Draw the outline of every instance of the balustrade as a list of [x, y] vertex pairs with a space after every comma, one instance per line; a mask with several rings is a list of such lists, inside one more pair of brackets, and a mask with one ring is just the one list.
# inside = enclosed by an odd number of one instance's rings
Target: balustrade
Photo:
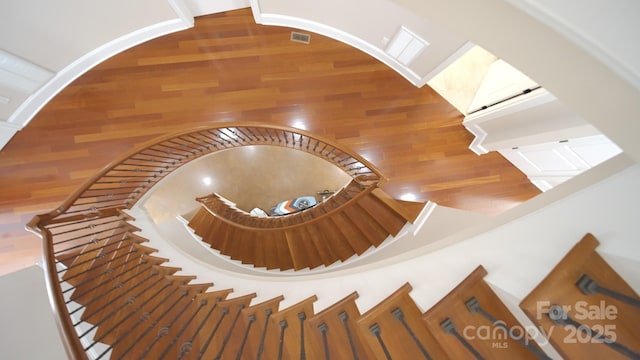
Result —
[[[273, 145], [308, 152], [333, 163], [352, 176], [353, 182], [317, 206], [297, 214], [271, 219], [255, 219], [212, 196], [201, 200], [212, 211], [198, 212], [191, 221], [207, 228], [200, 233], [206, 241], [237, 258], [245, 256], [244, 249], [251, 248], [250, 258], [258, 267], [299, 269], [344, 260], [382, 242], [387, 235], [396, 233], [409, 221], [415, 220], [418, 209], [393, 200], [378, 187], [385, 179], [365, 160], [302, 131], [249, 124], [245, 126], [203, 128], [160, 139], [122, 156], [96, 175], [53, 212], [35, 217], [27, 227], [43, 239], [47, 287], [69, 358], [79, 359], [96, 358], [218, 359], [273, 358], [329, 359], [406, 358], [445, 359], [450, 356], [484, 358], [550, 358], [535, 344], [510, 335], [518, 323], [481, 278], [487, 273], [481, 267], [424, 315], [410, 297], [411, 286], [407, 284], [361, 316], [355, 302], [355, 293], [316, 314], [313, 307], [315, 295], [286, 309], [279, 310], [280, 297], [252, 306], [253, 294], [227, 299], [232, 290], [209, 291], [213, 284], [193, 284], [194, 276], [174, 275], [181, 269], [164, 265], [167, 260], [152, 255], [156, 250], [143, 244], [148, 240], [135, 234], [138, 230], [123, 210], [132, 207], [154, 184], [186, 162], [216, 151], [242, 146]], [[597, 242], [590, 234], [563, 259], [555, 270], [520, 304], [526, 314], [544, 330], [559, 325], [563, 331], [547, 332], [553, 345], [566, 357], [600, 356], [610, 358], [639, 358], [639, 297], [594, 250]], [[459, 327], [488, 325], [507, 334], [508, 351], [465, 336]], [[577, 305], [584, 303], [586, 307], [604, 304], [616, 307], [618, 317], [591, 319]], [[571, 345], [559, 343], [558, 338], [572, 332], [588, 343]]]
[[548, 359], [547, 355], [543, 352], [521, 323], [516, 318], [498, 296], [484, 280], [487, 273], [483, 266], [479, 266], [437, 303], [424, 313], [423, 319], [427, 327], [431, 330], [438, 341], [452, 358], [460, 358], [472, 356], [478, 359], [486, 358], [507, 359]]
[[419, 358], [446, 359], [450, 357], [445, 353], [433, 334], [433, 330], [428, 329], [421, 321], [421, 312], [408, 294], [413, 288], [407, 283], [361, 316], [357, 321], [361, 333], [369, 335], [364, 338], [376, 358], [396, 359]]
[[539, 284], [522, 301], [520, 305], [530, 319], [548, 338], [561, 355], [568, 358], [575, 358], [640, 359], [640, 321], [640, 309], [637, 305], [640, 299], [636, 293], [596, 250], [599, 242], [593, 235], [587, 234], [574, 246]]

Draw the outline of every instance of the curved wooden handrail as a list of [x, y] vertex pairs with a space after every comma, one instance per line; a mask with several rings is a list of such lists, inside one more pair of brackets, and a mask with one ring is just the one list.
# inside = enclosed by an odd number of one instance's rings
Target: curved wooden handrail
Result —
[[[214, 126], [204, 126], [151, 140], [138, 148], [128, 151], [110, 163], [83, 184], [53, 211], [35, 216], [26, 226], [27, 230], [39, 236], [43, 241], [45, 277], [50, 300], [69, 357], [75, 359], [86, 359], [87, 355], [75, 329], [61, 289], [62, 278], [57, 268], [57, 255], [68, 250], [65, 235], [53, 234], [47, 229], [60, 226], [69, 227], [76, 231], [90, 225], [93, 220], [113, 216], [122, 209], [130, 208], [151, 188], [165, 176], [181, 166], [200, 157], [222, 150], [243, 146], [258, 145], [280, 146], [310, 153], [334, 164], [350, 175], [357, 182], [369, 186], [382, 184], [387, 180], [373, 165], [359, 155], [344, 148], [334, 141], [322, 138], [305, 131], [282, 126], [253, 123], [221, 123]], [[79, 244], [73, 247], [85, 246]]]
[[359, 198], [363, 197], [375, 190], [378, 186], [369, 186], [361, 191], [347, 202], [336, 207], [329, 212], [323, 213], [301, 222], [296, 223], [290, 220], [300, 218], [313, 211], [313, 208], [289, 215], [266, 218], [257, 218], [249, 215], [238, 213], [242, 217], [257, 219], [272, 223], [274, 226], [251, 226], [233, 219], [227, 217], [222, 214], [215, 211], [204, 204], [203, 205], [211, 214], [222, 221], [240, 229], [262, 232], [277, 231], [282, 231], [301, 227], [320, 222], [329, 217], [334, 213], [342, 211], [351, 204], [355, 204]]
[[370, 248], [379, 246], [390, 236], [396, 236], [409, 220], [404, 212], [400, 212], [377, 193], [378, 186], [372, 185], [362, 189], [354, 195], [349, 194], [332, 203], [331, 198], [319, 205], [327, 205], [326, 209], [312, 208], [292, 215], [263, 218], [254, 217], [249, 214], [237, 210], [219, 197], [211, 197], [214, 201], [202, 201], [203, 205], [189, 221], [188, 225], [201, 240], [212, 248], [234, 260], [260, 268], [298, 271], [306, 268], [313, 269], [321, 265], [328, 266], [338, 261], [344, 261], [354, 255], [360, 255]]
[[[179, 167], [202, 156], [221, 150], [243, 146], [256, 145], [264, 145], [281, 146], [310, 153], [331, 162], [359, 181], [381, 185], [387, 180], [376, 167], [359, 155], [342, 147], [334, 141], [322, 138], [302, 130], [282, 126], [251, 123], [240, 123], [233, 126], [226, 124], [202, 127], [154, 139], [141, 146], [126, 153], [106, 166], [74, 192], [54, 211], [40, 216], [43, 222], [69, 212], [72, 207], [79, 207], [75, 212], [90, 212], [100, 208], [102, 203], [107, 207], [122, 207], [129, 208], [158, 181]], [[125, 191], [108, 194], [108, 190], [120, 190]], [[91, 191], [100, 193], [101, 189], [105, 194], [92, 195]], [[101, 198], [100, 204], [91, 199]], [[105, 184], [104, 188], [96, 187]], [[87, 202], [80, 201], [88, 198]]]

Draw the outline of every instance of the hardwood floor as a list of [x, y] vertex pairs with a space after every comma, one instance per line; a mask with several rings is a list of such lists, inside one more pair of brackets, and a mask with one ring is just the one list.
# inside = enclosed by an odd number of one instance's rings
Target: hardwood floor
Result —
[[39, 240], [22, 229], [34, 214], [51, 211], [83, 182], [119, 154], [155, 137], [190, 127], [216, 122], [248, 121], [286, 125], [302, 124], [310, 132], [340, 142], [371, 161], [390, 179], [383, 189], [395, 198], [407, 193], [415, 194], [417, 202], [431, 200], [442, 205], [496, 215], [538, 194], [526, 177], [498, 154], [476, 155], [467, 148], [473, 137], [461, 125], [462, 115], [430, 88], [417, 88], [375, 59], [342, 43], [314, 34], [309, 45], [290, 42], [290, 29], [255, 25], [249, 9], [197, 18], [195, 28], [168, 35], [145, 43], [107, 60], [78, 79], [56, 96], [0, 153], [0, 273], [32, 264], [39, 255]]

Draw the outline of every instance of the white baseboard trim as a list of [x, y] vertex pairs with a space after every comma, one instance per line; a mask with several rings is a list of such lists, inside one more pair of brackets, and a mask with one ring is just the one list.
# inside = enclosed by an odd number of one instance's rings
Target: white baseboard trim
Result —
[[81, 57], [60, 71], [52, 78], [23, 102], [9, 118], [7, 122], [22, 128], [27, 125], [31, 120], [42, 108], [47, 103], [58, 93], [81, 75], [105, 60], [121, 52], [146, 41], [171, 33], [189, 28], [192, 24], [187, 23], [183, 18], [177, 18], [152, 25], [125, 35], [101, 46]]
[[412, 229], [412, 233], [414, 237], [417, 236], [420, 231], [432, 214], [434, 210], [438, 207], [437, 203], [431, 201], [427, 201], [426, 205], [424, 206], [416, 220]]
[[0, 121], [0, 151], [5, 146], [22, 127], [18, 125], [6, 122], [7, 121]]
[[336, 28], [310, 20], [286, 15], [262, 13], [257, 0], [252, 0], [252, 9], [256, 23], [264, 25], [270, 25], [290, 27], [320, 34], [334, 39], [344, 43], [362, 51], [377, 59], [397, 72], [411, 83], [417, 87], [421, 87], [426, 84], [430, 77], [426, 76], [422, 77], [396, 60], [381, 49], [355, 36]]
[[474, 135], [474, 138], [468, 148], [478, 155], [482, 155], [490, 152], [481, 144], [483, 144], [488, 134], [483, 130], [479, 124], [463, 124], [470, 133]]

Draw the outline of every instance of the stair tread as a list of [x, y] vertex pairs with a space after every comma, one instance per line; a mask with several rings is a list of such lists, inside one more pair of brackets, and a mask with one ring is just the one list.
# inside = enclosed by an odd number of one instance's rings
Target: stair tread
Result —
[[363, 253], [372, 246], [371, 244], [361, 231], [356, 227], [342, 211], [340, 211], [331, 216], [331, 220], [334, 222], [334, 226], [344, 235], [344, 237], [350, 245], [354, 252], [359, 255]]
[[[430, 357], [436, 359], [445, 359], [449, 358], [435, 338], [432, 332], [425, 327], [420, 318], [422, 313], [409, 294], [411, 288], [410, 284], [406, 284], [368, 311], [357, 321], [361, 334], [366, 334], [364, 338], [376, 358], [385, 357], [384, 353], [377, 339], [370, 330], [372, 326], [377, 326], [381, 331], [381, 336], [392, 358], [411, 358], [418, 354], [422, 354], [421, 347], [426, 350]], [[403, 314], [404, 323], [396, 318], [393, 313], [398, 308]], [[420, 343], [419, 345], [409, 334], [409, 329]]]
[[390, 235], [380, 225], [377, 221], [366, 212], [356, 203], [352, 205], [344, 208], [344, 212], [350, 219], [352, 222], [368, 240], [373, 246], [378, 246]]
[[371, 194], [358, 200], [363, 210], [376, 220], [378, 224], [384, 228], [387, 232], [393, 236], [397, 235], [400, 230], [404, 227], [407, 221], [404, 217], [379, 199], [376, 195]]

